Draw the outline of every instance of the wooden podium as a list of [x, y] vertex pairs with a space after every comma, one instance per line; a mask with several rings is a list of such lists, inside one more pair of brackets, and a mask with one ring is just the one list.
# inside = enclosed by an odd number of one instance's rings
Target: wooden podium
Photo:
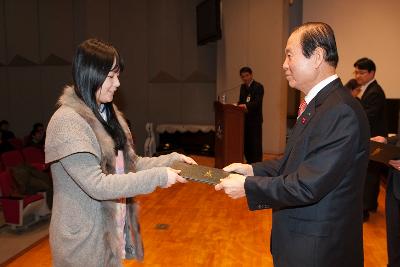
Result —
[[223, 104], [217, 100], [214, 104], [215, 112], [215, 168], [222, 168], [232, 163], [236, 162], [243, 163], [244, 143], [244, 111], [243, 109], [231, 104]]

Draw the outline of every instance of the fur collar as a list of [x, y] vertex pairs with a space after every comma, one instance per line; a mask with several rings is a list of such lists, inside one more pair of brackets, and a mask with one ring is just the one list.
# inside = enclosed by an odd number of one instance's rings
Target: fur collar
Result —
[[[115, 149], [114, 151], [115, 144], [113, 140], [106, 131], [101, 123], [95, 116], [92, 111], [76, 94], [72, 86], [65, 87], [62, 95], [59, 99], [58, 104], [60, 106], [68, 106], [77, 112], [80, 116], [86, 120], [94, 132], [101, 149], [101, 166], [103, 171], [107, 174], [111, 174], [115, 173]], [[134, 164], [138, 156], [134, 153], [132, 137], [129, 128], [123, 115], [114, 104], [113, 105], [117, 118], [125, 133], [127, 141], [124, 148], [125, 170], [127, 172], [135, 172]]]

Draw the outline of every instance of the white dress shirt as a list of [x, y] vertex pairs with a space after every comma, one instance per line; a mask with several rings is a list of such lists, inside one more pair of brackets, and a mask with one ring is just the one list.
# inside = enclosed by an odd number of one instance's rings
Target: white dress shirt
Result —
[[100, 104], [99, 108], [99, 112], [103, 119], [107, 122], [108, 118], [107, 117], [107, 113], [105, 107], [105, 105], [104, 104]]
[[317, 94], [327, 85], [334, 80], [338, 78], [338, 76], [339, 75], [335, 74], [321, 81], [313, 87], [305, 97], [306, 98], [304, 98], [307, 104], [308, 105]]
[[369, 82], [364, 85], [362, 85], [360, 89], [361, 89], [359, 95], [356, 97], [359, 97], [361, 99], [367, 88], [370, 84], [376, 80], [374, 77], [373, 79], [369, 81]]

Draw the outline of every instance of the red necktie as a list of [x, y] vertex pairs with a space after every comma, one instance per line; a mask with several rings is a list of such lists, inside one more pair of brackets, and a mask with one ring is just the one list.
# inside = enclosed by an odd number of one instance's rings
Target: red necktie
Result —
[[298, 112], [298, 116], [299, 118], [304, 111], [305, 111], [307, 106], [307, 103], [303, 98], [299, 106]]

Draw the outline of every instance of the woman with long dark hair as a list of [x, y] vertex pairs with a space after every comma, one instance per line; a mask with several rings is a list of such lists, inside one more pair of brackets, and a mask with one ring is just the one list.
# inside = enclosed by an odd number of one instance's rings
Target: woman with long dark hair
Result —
[[121, 266], [121, 259], [130, 258], [143, 259], [143, 250], [133, 197], [137, 195], [150, 193], [158, 187], [166, 188], [177, 182], [186, 182], [178, 173], [179, 172], [168, 167], [177, 160], [195, 164], [192, 159], [181, 154], [175, 153], [158, 157], [148, 158], [140, 157], [135, 154], [131, 134], [123, 116], [112, 102], [114, 93], [120, 85], [119, 76], [123, 69], [123, 61], [114, 47], [99, 40], [89, 39], [78, 46], [73, 63], [73, 86], [66, 86], [58, 103], [59, 107], [49, 122], [45, 146], [46, 162], [50, 163], [54, 186], [53, 211], [50, 228], [50, 243], [54, 266]]

